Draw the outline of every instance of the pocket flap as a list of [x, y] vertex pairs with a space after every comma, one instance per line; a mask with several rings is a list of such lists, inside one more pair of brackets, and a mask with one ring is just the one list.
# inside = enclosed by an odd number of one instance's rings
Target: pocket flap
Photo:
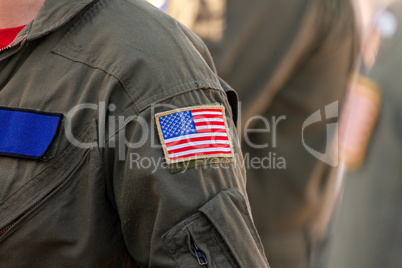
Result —
[[[267, 262], [263, 248], [259, 237], [247, 208], [245, 200], [242, 194], [236, 188], [231, 188], [220, 193], [198, 210], [203, 213], [212, 223], [230, 249], [237, 261], [241, 267], [267, 267]], [[262, 254], [254, 254], [258, 252]]]
[[[246, 202], [242, 194], [235, 187], [221, 192], [199, 209], [199, 212], [189, 217], [178, 224], [171, 229], [163, 236], [163, 240], [170, 250], [172, 255], [180, 267], [197, 267], [197, 262], [200, 266], [207, 264], [209, 268], [240, 267], [245, 268], [254, 267], [256, 268], [269, 267], [268, 263], [265, 257], [264, 251], [258, 235], [246, 206]], [[200, 253], [206, 259], [202, 263], [198, 257]]]

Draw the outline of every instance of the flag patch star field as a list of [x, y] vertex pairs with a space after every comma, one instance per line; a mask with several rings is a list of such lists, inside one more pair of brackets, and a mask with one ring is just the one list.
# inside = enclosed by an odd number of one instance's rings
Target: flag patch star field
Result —
[[156, 114], [156, 123], [159, 135], [167, 162], [170, 164], [199, 159], [216, 158], [232, 158], [233, 156], [231, 144], [223, 106], [197, 106], [173, 110], [162, 113]]

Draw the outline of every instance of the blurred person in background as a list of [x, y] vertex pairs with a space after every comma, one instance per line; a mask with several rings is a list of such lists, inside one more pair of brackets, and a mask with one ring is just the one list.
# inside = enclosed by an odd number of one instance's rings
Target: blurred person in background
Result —
[[[402, 204], [402, 168], [401, 164], [402, 156], [402, 132], [401, 128], [402, 116], [402, 91], [400, 77], [402, 66], [402, 1], [365, 1], [360, 11], [366, 10], [361, 16], [366, 18], [361, 32], [366, 34], [362, 38], [363, 43], [360, 84], [348, 96], [341, 122], [341, 132], [345, 132], [341, 138], [341, 149], [344, 153], [346, 165], [349, 169], [345, 179], [345, 185], [342, 200], [329, 241], [327, 256], [323, 264], [316, 267], [339, 268], [387, 268], [402, 267], [402, 217], [399, 212]], [[360, 146], [349, 146], [356, 143]]]
[[[217, 76], [207, 48], [196, 36], [172, 18], [144, 1], [106, 0], [0, 0], [0, 263], [0, 267], [197, 267], [269, 267], [259, 238], [252, 221], [247, 198], [244, 168], [237, 164], [241, 152], [236, 130], [227, 128], [226, 119], [236, 116], [237, 101], [228, 100], [227, 96], [236, 93]], [[193, 147], [187, 141], [202, 141]]]
[[[350, 77], [355, 68], [358, 46], [355, 20], [352, 3], [348, 0], [306, 0], [302, 1], [232, 0], [185, 0], [153, 1], [149, 0], [186, 25], [205, 41], [211, 52], [219, 75], [238, 91], [241, 103], [241, 124], [242, 146], [245, 154], [248, 179], [248, 191], [256, 226], [260, 233], [270, 264], [274, 267], [302, 268], [307, 266], [315, 249], [326, 234], [326, 230], [336, 199], [337, 169], [317, 159], [306, 150], [304, 143], [323, 155], [329, 150], [326, 141], [328, 135], [326, 117], [332, 122], [330, 116], [324, 114], [323, 122], [314, 124], [304, 129], [304, 123], [309, 116], [331, 104], [340, 105]], [[264, 158], [265, 164], [258, 164]]]

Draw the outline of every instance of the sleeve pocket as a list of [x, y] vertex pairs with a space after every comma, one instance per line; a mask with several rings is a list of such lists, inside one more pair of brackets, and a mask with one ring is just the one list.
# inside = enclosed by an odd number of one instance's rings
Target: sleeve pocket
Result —
[[255, 267], [269, 267], [259, 238], [247, 208], [245, 200], [241, 193], [235, 187], [221, 192], [208, 202], [195, 214], [181, 222], [168, 231], [163, 237], [164, 242], [168, 247], [172, 255], [180, 267], [195, 267], [202, 266], [211, 268], [216, 267], [240, 267], [244, 268]]

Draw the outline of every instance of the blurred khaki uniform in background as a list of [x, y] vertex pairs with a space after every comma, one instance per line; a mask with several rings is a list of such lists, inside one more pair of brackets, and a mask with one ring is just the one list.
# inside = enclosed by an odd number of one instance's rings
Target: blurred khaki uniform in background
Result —
[[387, 268], [402, 267], [402, 217], [399, 212], [402, 202], [402, 168], [401, 164], [402, 154], [402, 132], [401, 128], [402, 116], [402, 95], [400, 73], [402, 66], [402, 6], [400, 2], [388, 8], [391, 13], [383, 12], [377, 18], [377, 26], [382, 34], [380, 49], [373, 67], [365, 74], [377, 84], [382, 96], [380, 113], [363, 164], [356, 170], [348, 173], [346, 177], [343, 198], [329, 245], [328, 262], [326, 268]]
[[[325, 236], [327, 224], [331, 216], [335, 201], [336, 171], [307, 152], [302, 141], [303, 124], [309, 116], [330, 104], [342, 100], [347, 83], [354, 68], [358, 45], [353, 8], [349, 0], [306, 0], [302, 1], [232, 0], [170, 0], [167, 6], [163, 3], [166, 11], [186, 25], [205, 41], [211, 52], [219, 74], [238, 92], [241, 102], [241, 126], [259, 130], [243, 132], [243, 150], [247, 159], [270, 157], [270, 168], [248, 166], [248, 191], [256, 226], [260, 233], [270, 264], [274, 267], [306, 267], [315, 245]], [[307, 145], [320, 152], [326, 153], [327, 121], [307, 127], [304, 132], [304, 139]], [[258, 114], [271, 122], [270, 129], [260, 117], [249, 120]]]

